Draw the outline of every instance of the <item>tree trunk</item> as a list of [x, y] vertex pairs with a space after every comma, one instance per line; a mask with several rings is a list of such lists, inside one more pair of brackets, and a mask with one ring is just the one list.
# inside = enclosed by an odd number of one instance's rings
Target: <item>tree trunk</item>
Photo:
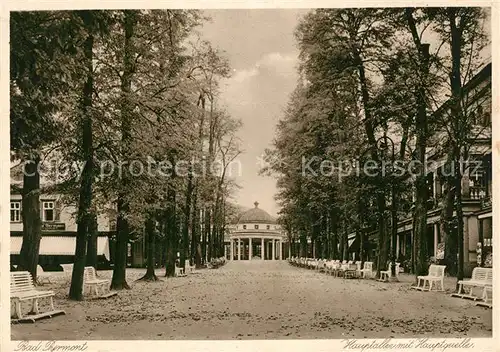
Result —
[[418, 51], [419, 75], [423, 78], [419, 81], [416, 94], [417, 112], [415, 123], [416, 137], [416, 158], [418, 162], [416, 173], [417, 175], [415, 183], [416, 194], [416, 198], [413, 223], [414, 223], [413, 239], [413, 259], [414, 263], [413, 268], [414, 272], [417, 276], [427, 274], [427, 262], [428, 258], [427, 247], [427, 211], [428, 189], [427, 185], [424, 165], [426, 160], [425, 155], [427, 142], [428, 128], [426, 105], [426, 100], [425, 83], [429, 70], [429, 44], [422, 44], [418, 33], [413, 15], [413, 8], [407, 8], [405, 11], [407, 21], [415, 46]]
[[357, 235], [356, 235], [359, 246], [359, 255], [358, 253], [359, 259], [357, 260], [361, 261], [361, 262], [362, 267], [365, 259], [364, 256], [364, 249], [365, 236], [364, 231], [362, 227], [362, 220], [364, 216], [364, 214], [361, 202], [360, 195], [358, 195], [356, 207], [358, 217], [357, 228]]
[[341, 261], [345, 260], [344, 255], [344, 250], [345, 230], [345, 223], [343, 219], [342, 221], [340, 232], [339, 250], [340, 249], [339, 253], [340, 259]]
[[176, 199], [176, 192], [172, 189], [168, 190], [167, 200], [168, 204], [167, 209], [166, 223], [167, 233], [167, 251], [166, 266], [165, 277], [173, 277], [175, 273], [175, 264], [177, 255], [178, 239], [177, 232]]
[[446, 169], [443, 176], [443, 195], [442, 208], [440, 216], [440, 228], [442, 236], [442, 242], [444, 242], [444, 262], [448, 274], [455, 276], [457, 275], [457, 266], [458, 244], [456, 230], [453, 225], [453, 217], [455, 194], [455, 182], [453, 160], [455, 161], [454, 152], [450, 150], [447, 162], [445, 166]]
[[[427, 261], [428, 257], [427, 248], [427, 209], [428, 189], [425, 174], [422, 166], [418, 172], [415, 184], [416, 192], [416, 198], [414, 214], [413, 259], [414, 257], [414, 275], [423, 275], [427, 274]], [[423, 164], [425, 161], [425, 143], [422, 138], [417, 135], [417, 160]], [[424, 128], [422, 121], [422, 116], [416, 118], [421, 122], [417, 124], [417, 131], [422, 128]], [[424, 111], [418, 115], [425, 114], [425, 105], [419, 109]]]
[[199, 234], [200, 236], [199, 227], [199, 217], [198, 200], [198, 196], [196, 188], [193, 195], [193, 203], [191, 221], [192, 222], [191, 227], [191, 259], [193, 257], [195, 266], [199, 268], [201, 264], [201, 253], [198, 252], [199, 244]]
[[181, 243], [180, 260], [180, 267], [185, 269], [185, 262], [186, 258], [190, 259], [189, 256], [190, 243], [189, 242], [189, 230], [191, 210], [191, 200], [193, 189], [193, 176], [191, 171], [188, 178], [188, 183], [186, 191], [186, 197], [184, 211], [184, 219], [183, 234]]
[[464, 119], [464, 112], [461, 106], [463, 95], [461, 75], [462, 28], [458, 28], [456, 22], [458, 9], [451, 7], [447, 9], [451, 32], [451, 41], [450, 46], [452, 62], [452, 67], [450, 76], [451, 90], [451, 114], [453, 118], [452, 124], [453, 136], [452, 140], [455, 159], [454, 169], [456, 206], [455, 207], [457, 219], [458, 260], [457, 283], [458, 290], [458, 281], [463, 280], [464, 272], [464, 238], [462, 199], [462, 172], [461, 167], [462, 145], [467, 143], [466, 133], [463, 131], [466, 125]]
[[92, 199], [92, 186], [94, 174], [93, 169], [93, 151], [92, 116], [93, 72], [93, 44], [94, 40], [92, 32], [93, 30], [93, 16], [91, 11], [82, 11], [80, 14], [87, 30], [87, 37], [84, 44], [84, 50], [86, 71], [86, 81], [83, 88], [81, 124], [82, 134], [82, 149], [85, 163], [82, 174], [81, 179], [77, 220], [77, 227], [75, 257], [69, 293], [69, 299], [74, 300], [83, 300], [83, 293], [84, 269], [86, 263], [87, 237], [90, 233], [90, 226], [92, 219], [91, 205]]
[[300, 232], [300, 257], [306, 257], [308, 256], [307, 249], [307, 237], [304, 229], [303, 228]]
[[[371, 111], [368, 87], [368, 83], [362, 58], [357, 50], [354, 50], [353, 53], [358, 70], [363, 106], [363, 110], [365, 115], [364, 122], [365, 131], [371, 151], [371, 158], [379, 165], [379, 158], [377, 150], [377, 142], [375, 138], [374, 124]], [[387, 262], [386, 237], [385, 215], [384, 215], [386, 207], [385, 196], [382, 192], [377, 192], [376, 199], [378, 218], [378, 245], [379, 253], [377, 263], [377, 277], [379, 275], [381, 268]]]
[[397, 276], [396, 275], [396, 258], [397, 254], [396, 249], [397, 238], [398, 222], [397, 210], [399, 205], [398, 199], [398, 195], [396, 193], [396, 188], [393, 183], [391, 190], [392, 197], [391, 212], [391, 225], [392, 234], [391, 239], [392, 237], [391, 244], [392, 242], [391, 249], [391, 259], [392, 263], [391, 270], [391, 275], [394, 280]]
[[205, 242], [207, 246], [206, 253], [206, 258], [207, 262], [210, 262], [212, 258], [212, 253], [213, 247], [211, 229], [211, 211], [210, 207], [206, 207], [205, 212], [205, 220], [204, 218], [205, 224], [204, 228], [205, 232]]
[[321, 222], [321, 236], [323, 241], [322, 250], [322, 256], [325, 260], [329, 258], [329, 239], [328, 222], [328, 218], [327, 213], [323, 213], [322, 219]]
[[337, 218], [333, 212], [332, 210], [331, 215], [331, 221], [332, 241], [332, 257], [335, 261], [339, 259], [338, 248], [338, 227]]
[[42, 223], [40, 215], [40, 178], [39, 169], [40, 159], [38, 155], [31, 160], [27, 162], [26, 161], [23, 178], [22, 205], [23, 239], [20, 255], [19, 269], [30, 272], [36, 284], [37, 267], [39, 259], [39, 252], [41, 237], [41, 229]]
[[[122, 151], [121, 158], [125, 160], [130, 155], [129, 150], [131, 142], [131, 122], [134, 105], [130, 96], [131, 92], [132, 77], [134, 73], [134, 49], [133, 40], [134, 30], [137, 19], [135, 10], [125, 10], [124, 27], [124, 44], [123, 67], [124, 71], [121, 77], [121, 90], [122, 94], [121, 109], [121, 145]], [[130, 186], [129, 176], [126, 168], [124, 167], [121, 180], [121, 187], [118, 197], [118, 209], [117, 232], [115, 262], [111, 284], [111, 289], [119, 290], [130, 288], [126, 281], [126, 271], [128, 251], [129, 233], [129, 226], [127, 216], [129, 212], [129, 205], [126, 196]]]
[[98, 238], [98, 227], [97, 216], [95, 212], [96, 211], [92, 211], [90, 215], [89, 234], [87, 246], [87, 251], [86, 266], [91, 266], [97, 269], [98, 259], [97, 250], [98, 250], [97, 246]]
[[[455, 192], [456, 200], [456, 207], [457, 227], [456, 232], [457, 230], [458, 264], [457, 279], [456, 288], [458, 291], [458, 281], [463, 280], [464, 278], [464, 253], [467, 249], [467, 256], [468, 254], [468, 248], [466, 249], [464, 247], [464, 223], [463, 219], [462, 198], [462, 184], [461, 163], [455, 163], [455, 173], [458, 177], [455, 177], [456, 185], [455, 183], [456, 194]], [[458, 151], [457, 155], [460, 155], [460, 151]]]
[[145, 281], [157, 281], [159, 280], [155, 273], [155, 239], [156, 235], [155, 222], [156, 222], [153, 214], [147, 214], [147, 218], [145, 224], [145, 228], [147, 243], [148, 244], [147, 249], [147, 270], [145, 275], [136, 281], [142, 280]]

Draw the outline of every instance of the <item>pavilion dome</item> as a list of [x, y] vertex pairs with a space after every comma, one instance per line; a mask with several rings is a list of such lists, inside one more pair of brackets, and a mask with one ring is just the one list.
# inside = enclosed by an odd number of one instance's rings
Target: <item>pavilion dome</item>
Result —
[[274, 218], [268, 213], [262, 209], [258, 208], [259, 202], [254, 202], [255, 207], [243, 213], [240, 217], [238, 221], [238, 223], [256, 223], [275, 224], [276, 222]]

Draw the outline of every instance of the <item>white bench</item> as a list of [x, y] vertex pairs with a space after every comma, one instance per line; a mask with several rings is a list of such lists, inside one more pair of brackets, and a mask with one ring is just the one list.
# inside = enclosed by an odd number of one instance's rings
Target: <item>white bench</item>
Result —
[[363, 268], [359, 270], [359, 273], [360, 277], [365, 278], [368, 276], [371, 278], [373, 277], [373, 262], [364, 262]]
[[356, 276], [358, 266], [354, 263], [351, 260], [343, 269], [343, 277], [346, 278], [355, 278]]
[[[446, 266], [440, 265], [431, 264], [429, 268], [428, 275], [424, 276], [417, 276], [417, 286], [412, 286], [412, 288], [423, 291], [431, 291], [434, 283], [440, 283], [441, 288], [436, 290], [439, 291], [444, 292], [444, 274]], [[427, 282], [429, 285], [428, 289], [425, 287]]]
[[63, 273], [65, 277], [69, 280], [71, 279], [72, 275], [73, 268], [74, 264], [61, 264], [61, 266], [63, 269]]
[[342, 266], [342, 262], [341, 262], [338, 260], [336, 260], [333, 265], [331, 272], [334, 277], [337, 277], [341, 271]]
[[[49, 316], [50, 317], [61, 314], [65, 314], [64, 310], [55, 310], [53, 302], [53, 296], [56, 294], [52, 291], [40, 291], [36, 289], [33, 283], [33, 279], [30, 273], [26, 271], [22, 271], [18, 272], [11, 272], [10, 286], [11, 302], [13, 302], [15, 306], [15, 311], [14, 318], [21, 321], [26, 320], [34, 321], [40, 318]], [[21, 303], [24, 301], [32, 301], [32, 313], [35, 314], [28, 317], [23, 317]], [[40, 314], [38, 302], [39, 298], [45, 298], [49, 299], [50, 307], [50, 311]]]
[[[98, 279], [95, 271], [94, 267], [90, 266], [84, 268], [84, 273], [83, 292], [85, 295], [86, 289], [90, 293], [94, 291], [96, 297], [108, 297], [111, 295], [117, 294], [115, 293], [111, 294], [109, 291], [110, 284], [110, 280], [106, 279]], [[102, 289], [102, 293], [98, 293], [100, 288]]]
[[[485, 286], [492, 286], [492, 276], [493, 278], [492, 268], [475, 267], [472, 272], [472, 276], [470, 280], [462, 280], [458, 281], [459, 287], [458, 293], [452, 294], [452, 296], [456, 297], [465, 298], [469, 298], [474, 300], [481, 299], [484, 293]], [[474, 294], [474, 288], [479, 288], [481, 291], [481, 296]], [[467, 288], [467, 292], [465, 292]]]
[[186, 276], [185, 272], [183, 268], [179, 267], [176, 266], [175, 269], [174, 276], [177, 277], [182, 277]]
[[360, 272], [362, 268], [361, 267], [361, 261], [355, 261], [356, 269], [356, 276], [359, 277], [360, 277]]
[[195, 270], [196, 268], [196, 266], [194, 265], [190, 265], [189, 261], [187, 259], [185, 262], [185, 271], [190, 274], [192, 274], [199, 273]]
[[317, 270], [320, 272], [322, 272], [326, 270], [326, 260], [322, 259], [320, 259], [317, 266]]
[[486, 285], [483, 290], [483, 292], [482, 301], [476, 303], [476, 305], [485, 307], [492, 308], [492, 286], [488, 285]]

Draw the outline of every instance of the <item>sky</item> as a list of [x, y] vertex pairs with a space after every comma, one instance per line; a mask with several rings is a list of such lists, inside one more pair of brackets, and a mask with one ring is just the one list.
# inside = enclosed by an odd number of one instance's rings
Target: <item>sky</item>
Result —
[[277, 122], [282, 116], [289, 97], [296, 85], [298, 77], [296, 67], [298, 63], [298, 52], [294, 36], [294, 31], [301, 17], [307, 10], [285, 9], [262, 9], [228, 10], [205, 10], [212, 21], [204, 25], [202, 31], [203, 37], [225, 53], [233, 70], [231, 78], [221, 82], [221, 103], [233, 117], [241, 120], [243, 125], [238, 134], [242, 142], [243, 153], [239, 158], [241, 169], [240, 175], [236, 175], [236, 181], [241, 187], [234, 196], [235, 202], [250, 209], [255, 201], [259, 201], [259, 206], [275, 217], [279, 209], [274, 197], [277, 191], [275, 178], [259, 175], [259, 161], [265, 149], [271, 147]]

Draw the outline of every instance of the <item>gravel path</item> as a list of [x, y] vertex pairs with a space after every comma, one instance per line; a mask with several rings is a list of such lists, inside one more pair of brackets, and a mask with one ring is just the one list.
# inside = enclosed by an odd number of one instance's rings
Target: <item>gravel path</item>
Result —
[[[33, 324], [12, 324], [12, 340], [22, 340], [159, 339], [234, 339], [331, 338], [436, 337], [492, 337], [492, 310], [475, 306], [472, 301], [449, 297], [446, 293], [414, 291], [410, 289], [413, 277], [402, 274], [400, 283], [382, 283], [372, 280], [342, 279], [291, 266], [286, 262], [253, 261], [249, 262], [231, 262], [216, 270], [200, 270], [198, 274], [182, 278], [163, 279], [164, 270], [156, 270], [162, 281], [156, 282], [132, 282], [143, 274], [145, 270], [127, 269], [127, 277], [133, 287], [109, 299], [78, 302], [68, 301], [65, 297], [69, 289], [69, 283], [60, 281], [44, 287], [57, 291], [55, 306], [66, 311], [66, 315], [38, 321]], [[451, 292], [455, 280], [448, 277], [444, 285]], [[98, 274], [103, 277], [111, 277], [111, 272], [103, 271]]]

